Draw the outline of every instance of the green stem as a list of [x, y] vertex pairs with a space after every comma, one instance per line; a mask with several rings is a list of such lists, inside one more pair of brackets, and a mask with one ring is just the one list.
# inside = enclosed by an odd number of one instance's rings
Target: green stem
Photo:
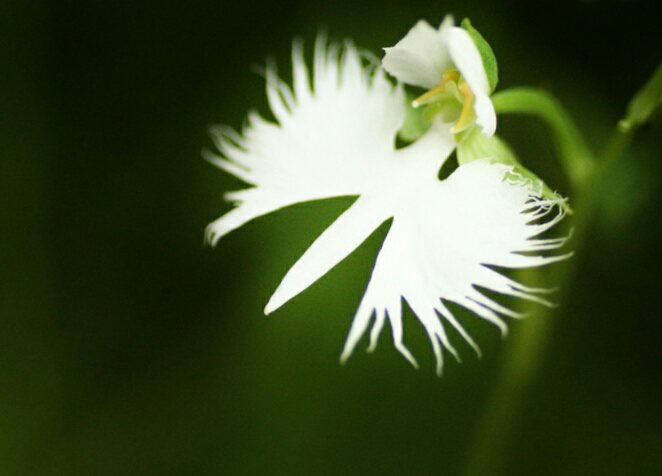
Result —
[[[631, 101], [626, 118], [621, 120], [601, 155], [602, 160], [597, 164], [577, 129], [556, 99], [547, 94], [533, 89], [521, 88], [502, 92], [494, 96], [495, 106], [499, 112], [526, 113], [543, 118], [551, 127], [558, 145], [561, 158], [579, 199], [575, 207], [574, 235], [575, 249], [580, 255], [596, 210], [600, 203], [599, 196], [603, 177], [611, 170], [611, 166], [621, 158], [630, 142], [637, 127], [646, 122], [660, 103], [662, 96], [662, 66], [659, 66], [651, 79]], [[487, 403], [485, 413], [479, 423], [476, 442], [467, 471], [469, 475], [497, 475], [503, 471], [509, 440], [529, 386], [542, 359], [553, 325], [549, 309], [526, 303], [527, 311], [532, 315], [516, 329], [506, 358], [503, 362], [494, 391]], [[550, 278], [564, 290], [568, 289], [578, 263], [577, 257], [565, 265], [553, 268]], [[540, 285], [541, 273], [534, 268], [523, 273], [523, 280], [533, 285]]]
[[581, 134], [568, 114], [557, 99], [545, 91], [533, 88], [521, 87], [498, 92], [492, 98], [497, 113], [525, 114], [537, 117], [545, 121], [550, 128], [556, 143], [561, 161], [574, 188], [582, 188], [593, 171], [595, 162], [593, 155], [583, 139]]
[[[515, 423], [523, 406], [528, 387], [532, 381], [542, 357], [551, 328], [552, 322], [548, 315], [542, 316], [538, 309], [535, 315], [518, 324], [511, 336], [508, 350], [499, 372], [497, 382], [492, 394], [488, 401], [478, 429], [475, 445], [470, 451], [471, 459], [466, 473], [470, 476], [497, 475], [503, 469], [511, 435], [516, 428]], [[540, 273], [528, 271], [526, 278], [528, 284], [540, 279]], [[550, 311], [546, 307], [542, 312], [546, 314]], [[524, 311], [532, 312], [532, 308]]]

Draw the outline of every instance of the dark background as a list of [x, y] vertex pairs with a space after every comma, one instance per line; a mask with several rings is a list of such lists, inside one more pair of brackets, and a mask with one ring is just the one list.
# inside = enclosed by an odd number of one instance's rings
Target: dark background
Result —
[[[437, 23], [446, 12], [469, 17], [494, 47], [501, 70], [500, 88], [526, 84], [547, 87], [560, 97], [598, 151], [632, 95], [653, 71], [661, 50], [657, 2], [623, 1], [283, 1], [279, 2], [173, 1], [3, 1], [0, 7], [2, 54], [0, 61], [0, 226], [0, 474], [394, 474], [461, 473], [471, 459], [476, 429], [510, 340], [502, 341], [494, 328], [464, 316], [486, 355], [479, 361], [463, 348], [464, 364], [447, 363], [443, 379], [435, 378], [427, 338], [410, 317], [406, 329], [407, 340], [423, 367], [415, 372], [391, 347], [386, 329], [375, 355], [357, 351], [346, 367], [336, 361], [385, 229], [304, 294], [267, 319], [261, 309], [287, 269], [313, 239], [350, 202], [341, 200], [301, 205], [256, 221], [227, 237], [216, 250], [203, 245], [203, 227], [227, 209], [221, 193], [240, 185], [199, 158], [201, 148], [210, 145], [205, 128], [216, 121], [239, 127], [250, 107], [267, 113], [261, 78], [250, 69], [272, 55], [287, 72], [292, 37], [301, 35], [310, 45], [321, 26], [335, 39], [349, 38], [375, 53], [398, 41], [419, 17]], [[507, 474], [659, 474], [662, 470], [661, 443], [659, 198], [660, 123], [645, 127], [613, 177], [583, 253], [577, 256], [579, 273], [567, 289], [568, 299], [556, 313], [548, 349], [515, 422], [506, 460]], [[527, 165], [564, 193], [569, 193], [543, 126], [534, 121], [506, 116], [499, 124], [501, 133], [515, 145]]]

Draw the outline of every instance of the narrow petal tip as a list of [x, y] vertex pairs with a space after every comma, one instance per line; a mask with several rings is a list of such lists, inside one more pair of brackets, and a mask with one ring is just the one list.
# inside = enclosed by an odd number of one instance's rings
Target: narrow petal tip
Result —
[[437, 377], [441, 378], [443, 375], [443, 365], [439, 364], [436, 367], [436, 373]]
[[394, 344], [396, 348], [415, 369], [419, 369], [419, 365], [417, 361], [413, 356], [409, 350], [400, 342], [395, 342]]
[[272, 313], [279, 308], [282, 304], [283, 303], [275, 303], [273, 297], [269, 300], [263, 311], [266, 317]]

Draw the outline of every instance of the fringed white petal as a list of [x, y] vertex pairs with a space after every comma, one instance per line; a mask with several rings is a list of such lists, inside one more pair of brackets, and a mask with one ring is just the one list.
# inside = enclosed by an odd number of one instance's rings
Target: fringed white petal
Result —
[[253, 186], [244, 193], [235, 194], [236, 209], [209, 225], [207, 235], [214, 243], [226, 233], [259, 216], [298, 202], [345, 195], [359, 195], [364, 191], [366, 183], [381, 170], [394, 150], [395, 135], [405, 118], [404, 96], [401, 88], [392, 86], [381, 70], [366, 66], [358, 50], [349, 43], [342, 48], [334, 44], [328, 44], [321, 35], [315, 44], [314, 67], [311, 79], [304, 61], [302, 43], [295, 43], [293, 50], [293, 89], [283, 83], [272, 69], [268, 69], [266, 90], [271, 110], [277, 122], [270, 122], [255, 113], [250, 114], [246, 126], [241, 134], [224, 127], [214, 127], [211, 132], [220, 155], [207, 154], [208, 159], [220, 168]]
[[[391, 325], [396, 346], [409, 361], [415, 362], [402, 343], [401, 298], [408, 303], [429, 336], [437, 362], [437, 372], [441, 374], [444, 350], [457, 358], [457, 353], [451, 344], [446, 329], [454, 329], [480, 354], [479, 348], [441, 300], [457, 303], [498, 327], [504, 335], [508, 330], [502, 316], [518, 318], [522, 316], [492, 300], [477, 290], [477, 286], [504, 294], [548, 304], [535, 289], [527, 288], [491, 269], [488, 265], [506, 268], [537, 267], [569, 256], [543, 256], [532, 254], [541, 250], [557, 249], [565, 243], [565, 239], [537, 239], [538, 235], [563, 218], [563, 208], [540, 200], [526, 183], [514, 183], [505, 178], [513, 172], [507, 167], [485, 159], [460, 166], [446, 181], [421, 180], [411, 194], [400, 194], [400, 204], [386, 239], [377, 259], [368, 287], [347, 339], [341, 358], [346, 360], [369, 325], [371, 315], [375, 312], [378, 317], [370, 339], [372, 349], [382, 324], [380, 316], [386, 316]], [[554, 207], [559, 213], [546, 224], [538, 224], [540, 209]]]
[[[564, 217], [560, 201], [545, 200], [510, 168], [481, 159], [460, 167], [445, 181], [438, 181], [437, 172], [456, 146], [448, 124], [435, 123], [423, 137], [406, 148], [394, 150], [395, 136], [405, 117], [404, 93], [385, 79], [383, 72], [364, 66], [357, 50], [349, 44], [342, 49], [320, 37], [316, 43], [312, 79], [303, 60], [303, 46], [296, 42], [293, 49], [293, 88], [283, 83], [271, 69], [267, 73], [267, 95], [276, 123], [251, 113], [242, 134], [220, 127], [212, 131], [220, 155], [208, 154], [207, 158], [218, 167], [248, 183], [251, 187], [225, 195], [237, 207], [208, 226], [207, 235], [211, 243], [254, 218], [298, 202], [352, 194], [360, 197], [309, 248], [286, 275], [264, 310], [269, 313], [308, 287], [359, 246], [384, 220], [394, 219], [375, 264], [369, 284], [350, 329], [340, 360], [346, 361], [374, 318], [369, 349], [373, 350], [386, 320], [390, 323], [394, 345], [415, 367], [417, 362], [403, 343], [402, 300], [406, 301], [428, 334], [441, 373], [445, 351], [460, 360], [447, 331], [453, 329], [480, 355], [480, 349], [444, 303], [444, 299], [463, 306], [506, 333], [505, 317], [522, 317], [515, 312], [483, 295], [476, 287], [549, 305], [541, 295], [545, 290], [525, 287], [489, 267], [515, 268], [541, 266], [569, 256], [545, 256], [537, 253], [562, 247], [566, 238], [538, 238]], [[477, 78], [471, 59], [462, 73], [468, 78]], [[556, 208], [560, 212], [543, 222]]]
[[438, 30], [422, 19], [413, 26], [403, 39], [394, 46], [389, 48], [384, 48], [385, 55], [382, 61], [384, 69], [401, 82], [429, 89], [437, 85], [440, 81], [444, 72], [452, 67], [451, 60], [448, 50], [446, 35], [453, 24], [453, 19], [452, 15], [447, 15]]

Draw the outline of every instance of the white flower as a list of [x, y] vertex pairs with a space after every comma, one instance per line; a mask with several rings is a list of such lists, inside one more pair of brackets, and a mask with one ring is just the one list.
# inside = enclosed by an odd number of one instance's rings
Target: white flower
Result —
[[496, 131], [496, 114], [489, 96], [491, 91], [487, 73], [479, 50], [469, 34], [465, 29], [455, 26], [452, 15], [447, 15], [438, 29], [434, 29], [430, 24], [423, 20], [419, 21], [394, 47], [386, 48], [382, 63], [385, 70], [404, 83], [430, 90], [414, 102], [415, 106], [426, 103], [444, 93], [456, 95], [463, 106], [462, 114], [455, 125], [453, 132], [458, 132], [468, 125], [472, 118], [469, 113], [474, 112], [476, 124], [480, 126], [484, 134], [490, 136]]
[[459, 167], [443, 182], [436, 177], [440, 168], [456, 146], [448, 125], [437, 121], [423, 137], [408, 147], [395, 149], [395, 137], [404, 120], [406, 110], [402, 88], [391, 85], [381, 70], [363, 66], [361, 57], [353, 46], [327, 45], [323, 37], [316, 42], [312, 85], [303, 59], [302, 46], [296, 43], [293, 50], [293, 89], [280, 81], [272, 70], [267, 72], [267, 95], [277, 123], [268, 122], [253, 112], [241, 135], [226, 128], [215, 128], [214, 137], [222, 156], [208, 157], [219, 167], [245, 181], [251, 187], [226, 195], [237, 207], [208, 226], [208, 239], [214, 245], [222, 236], [257, 217], [298, 202], [352, 194], [359, 198], [315, 240], [287, 273], [264, 309], [269, 314], [303, 291], [356, 249], [376, 228], [389, 219], [394, 219], [377, 260], [369, 283], [350, 330], [341, 358], [347, 359], [370, 324], [371, 315], [376, 315], [370, 335], [370, 349], [374, 348], [385, 320], [391, 324], [394, 346], [415, 366], [416, 362], [403, 343], [402, 298], [411, 307], [428, 334], [441, 372], [444, 349], [458, 356], [443, 327], [449, 323], [478, 352], [478, 348], [441, 299], [457, 303], [507, 332], [502, 316], [518, 315], [477, 291], [478, 286], [507, 295], [543, 302], [537, 291], [517, 283], [487, 266], [518, 268], [539, 266], [564, 258], [557, 256], [540, 256], [536, 252], [560, 247], [565, 240], [535, 238], [563, 218], [562, 210], [544, 224], [540, 219], [555, 209], [556, 201], [544, 200], [508, 167], [484, 158]]

